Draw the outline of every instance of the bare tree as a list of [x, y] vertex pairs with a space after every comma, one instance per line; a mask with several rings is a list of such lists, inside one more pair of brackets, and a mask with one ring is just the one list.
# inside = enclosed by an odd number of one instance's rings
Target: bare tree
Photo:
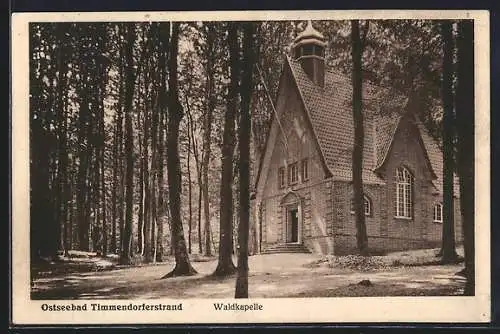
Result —
[[205, 254], [208, 256], [212, 256], [211, 237], [210, 212], [209, 207], [210, 202], [209, 193], [209, 179], [208, 175], [211, 156], [211, 151], [213, 116], [216, 102], [215, 97], [215, 43], [216, 36], [215, 23], [211, 22], [205, 24], [207, 25], [206, 46], [206, 55], [207, 59], [206, 66], [206, 72], [207, 78], [205, 91], [207, 103], [205, 111], [204, 122], [203, 148], [202, 171], [202, 181], [203, 203], [205, 230]]
[[132, 224], [133, 208], [133, 181], [134, 167], [133, 144], [132, 111], [133, 98], [134, 94], [135, 76], [133, 56], [133, 46], [135, 38], [135, 24], [127, 24], [124, 28], [126, 31], [126, 38], [125, 57], [126, 61], [125, 76], [125, 99], [124, 103], [125, 119], [125, 139], [126, 167], [125, 210], [125, 221], [122, 238], [122, 246], [120, 260], [121, 264], [129, 264], [131, 259], [132, 251], [132, 238], [133, 228]]
[[226, 276], [234, 273], [236, 269], [232, 261], [233, 237], [232, 228], [233, 212], [233, 193], [232, 189], [233, 177], [233, 157], [235, 145], [234, 139], [235, 131], [235, 120], [237, 111], [239, 78], [239, 60], [238, 29], [238, 24], [233, 22], [228, 24], [228, 38], [230, 58], [231, 76], [231, 80], [228, 93], [227, 107], [225, 112], [221, 162], [222, 168], [221, 174], [220, 195], [220, 223], [219, 246], [219, 254], [218, 265], [214, 273], [215, 276]]
[[241, 96], [241, 102], [240, 123], [238, 136], [239, 152], [239, 171], [240, 181], [239, 206], [240, 212], [239, 216], [238, 235], [239, 252], [238, 256], [237, 275], [235, 294], [235, 298], [248, 298], [248, 246], [249, 230], [250, 208], [250, 177], [249, 172], [250, 168], [250, 145], [251, 123], [250, 104], [253, 85], [252, 81], [253, 77], [254, 55], [254, 33], [255, 27], [253, 22], [247, 22], [243, 24], [243, 67], [242, 80], [240, 92]]
[[197, 274], [195, 270], [190, 263], [187, 251], [180, 211], [181, 207], [180, 191], [181, 189], [181, 172], [178, 146], [179, 130], [179, 126], [183, 116], [182, 106], [179, 101], [178, 93], [177, 80], [178, 73], [177, 66], [178, 51], [179, 31], [179, 23], [172, 23], [172, 32], [170, 44], [168, 64], [169, 80], [169, 102], [168, 123], [166, 148], [167, 152], [167, 165], [169, 196], [169, 201], [171, 221], [172, 244], [174, 249], [175, 263], [175, 268], [169, 273], [161, 278], [167, 278], [177, 276], [185, 276]]
[[462, 217], [466, 283], [464, 291], [465, 295], [473, 296], [475, 293], [475, 278], [474, 205], [474, 163], [475, 159], [474, 140], [474, 43], [473, 39], [474, 33], [474, 24], [472, 20], [464, 20], [458, 22], [458, 38], [457, 42], [458, 54], [458, 78], [456, 111], [458, 142], [458, 167], [460, 182], [460, 204]]
[[455, 247], [454, 216], [454, 154], [454, 121], [453, 98], [453, 50], [454, 52], [452, 29], [452, 21], [445, 20], [441, 23], [443, 42], [443, 67], [442, 88], [443, 110], [443, 215], [442, 238], [442, 257], [441, 262], [445, 264], [454, 262], [457, 258]]
[[353, 111], [354, 133], [354, 147], [352, 157], [352, 173], [354, 193], [354, 207], [356, 223], [356, 231], [357, 245], [359, 253], [364, 256], [368, 255], [368, 241], [366, 229], [364, 206], [364, 198], [362, 172], [363, 167], [364, 127], [363, 113], [362, 90], [363, 85], [362, 81], [362, 55], [368, 27], [368, 20], [364, 27], [363, 36], [360, 36], [359, 20], [351, 20], [351, 30], [352, 58], [353, 64], [352, 71]]
[[159, 99], [159, 103], [158, 107], [159, 111], [158, 130], [158, 176], [157, 180], [158, 194], [158, 208], [157, 212], [158, 218], [157, 229], [156, 262], [163, 262], [163, 254], [164, 250], [163, 245], [163, 225], [164, 219], [160, 219], [167, 215], [166, 214], [164, 199], [166, 192], [164, 184], [164, 157], [165, 135], [165, 124], [167, 108], [167, 89], [166, 85], [167, 75], [167, 62], [169, 49], [170, 31], [170, 22], [160, 22], [159, 25], [159, 41], [160, 47], [159, 54], [160, 80]]

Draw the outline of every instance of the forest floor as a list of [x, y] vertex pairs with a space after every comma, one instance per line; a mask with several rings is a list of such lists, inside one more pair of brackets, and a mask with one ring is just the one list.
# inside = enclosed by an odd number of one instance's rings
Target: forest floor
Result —
[[[457, 273], [464, 267], [460, 264], [446, 265], [436, 265], [436, 250], [420, 250], [418, 251], [393, 253], [386, 256], [375, 256], [367, 259], [354, 256], [335, 257], [310, 254], [282, 254], [254, 255], [249, 258], [249, 294], [250, 298], [309, 297], [399, 296], [429, 296], [458, 295], [463, 293], [465, 279]], [[233, 298], [236, 276], [219, 279], [210, 276], [217, 264], [216, 258], [192, 257], [192, 263], [199, 274], [190, 277], [160, 278], [173, 268], [174, 260], [168, 257], [164, 263], [122, 267], [115, 265], [116, 259], [112, 257], [104, 259], [93, 256], [78, 256], [69, 261], [59, 263], [52, 263], [50, 270], [37, 268], [37, 274], [32, 287], [32, 299], [134, 299], [167, 298], [183, 299], [188, 298]]]

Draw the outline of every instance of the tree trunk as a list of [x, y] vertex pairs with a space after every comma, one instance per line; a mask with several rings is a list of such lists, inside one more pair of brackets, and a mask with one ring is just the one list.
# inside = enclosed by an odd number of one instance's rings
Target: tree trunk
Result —
[[[152, 188], [151, 191], [151, 221], [152, 225], [151, 230], [151, 258], [153, 262], [156, 262], [157, 242], [157, 227], [159, 218], [158, 217], [157, 199], [155, 187], [157, 183], [157, 173], [158, 165], [157, 158], [155, 155], [152, 161], [154, 165], [153, 169], [153, 173], [151, 183]], [[154, 138], [153, 140], [155, 141], [158, 139]]]
[[106, 194], [105, 171], [105, 135], [104, 130], [105, 132], [104, 125], [104, 107], [103, 105], [102, 113], [101, 130], [102, 136], [101, 158], [100, 156], [101, 162], [101, 169], [100, 173], [101, 181], [100, 179], [101, 189], [101, 202], [102, 212], [101, 216], [102, 224], [102, 246], [101, 248], [102, 252], [102, 256], [106, 256], [108, 252], [108, 235], [106, 213]]
[[[203, 245], [202, 230], [201, 226], [202, 226], [201, 220], [202, 204], [202, 185], [201, 176], [199, 176], [198, 179], [198, 216], [198, 242], [199, 254], [203, 254]], [[199, 168], [197, 173], [202, 174], [199, 172]]]
[[[150, 186], [149, 153], [150, 121], [147, 105], [148, 105], [146, 101], [144, 101], [144, 118], [145, 116], [144, 125], [143, 150], [143, 158], [142, 156], [144, 174], [143, 178], [144, 186], [144, 210], [143, 217], [144, 221], [143, 234], [143, 249], [144, 261], [149, 264], [152, 260], [151, 236], [152, 230], [152, 222], [150, 213], [151, 201]], [[145, 79], [145, 89], [149, 84], [149, 80]], [[147, 94], [145, 91], [145, 96], [147, 99]]]
[[[193, 154], [195, 162], [196, 172], [198, 183], [198, 253], [201, 254], [203, 253], [203, 244], [201, 236], [201, 193], [202, 195], [201, 186], [202, 182], [200, 168], [201, 168], [199, 156], [197, 146], [196, 139], [194, 135], [194, 130], [193, 117], [189, 103], [188, 97], [186, 95], [186, 102], [188, 122], [188, 129], [189, 133], [190, 145], [193, 149]], [[189, 216], [191, 220], [189, 224], [192, 224], [192, 219], [191, 194], [193, 189], [190, 181], [189, 180], [190, 212]], [[191, 178], [191, 170], [189, 166], [188, 176]], [[192, 250], [192, 247], [189, 248], [189, 254]], [[189, 240], [191, 247], [191, 239], [190, 242]], [[191, 152], [190, 150], [188, 154]], [[189, 159], [190, 155], [188, 155]], [[192, 237], [190, 234], [190, 238]]]
[[118, 178], [118, 140], [117, 136], [118, 124], [117, 115], [116, 113], [114, 118], [115, 126], [112, 153], [113, 159], [112, 178], [111, 201], [111, 218], [112, 222], [111, 231], [111, 239], [109, 251], [114, 254], [116, 253], [117, 231], [116, 232], [117, 226], [116, 222], [117, 218], [117, 200]]
[[[39, 231], [41, 230], [41, 221], [40, 217], [33, 214], [41, 208], [39, 205], [41, 198], [38, 196], [42, 193], [39, 188], [40, 182], [37, 178], [40, 171], [37, 155], [39, 153], [37, 145], [41, 144], [39, 140], [41, 135], [42, 128], [40, 123], [41, 119], [33, 108], [30, 112], [30, 130], [29, 134], [30, 148], [30, 166], [29, 164], [31, 179], [30, 188], [30, 259], [31, 265], [40, 260], [41, 235]], [[30, 87], [29, 102], [31, 106], [39, 105], [42, 94], [40, 75], [34, 71], [30, 71]], [[38, 25], [34, 24], [30, 26], [30, 36], [29, 51], [30, 55], [34, 54], [37, 44], [41, 44], [41, 39], [37, 36], [42, 28]], [[35, 61], [32, 56], [30, 59], [30, 66], [37, 66]], [[31, 271], [30, 281], [33, 282], [35, 272]]]
[[169, 74], [169, 101], [167, 147], [167, 165], [169, 196], [169, 201], [172, 231], [172, 244], [174, 245], [175, 267], [170, 273], [166, 274], [163, 278], [192, 275], [196, 274], [196, 272], [190, 263], [188, 255], [184, 236], [180, 210], [181, 206], [180, 189], [181, 191], [181, 172], [178, 148], [179, 126], [183, 116], [182, 106], [179, 102], [178, 96], [177, 77], [177, 65], [179, 32], [179, 23], [173, 23], [168, 64]]
[[188, 184], [188, 206], [189, 210], [188, 223], [188, 253], [191, 254], [192, 252], [192, 218], [193, 214], [192, 209], [192, 188], [191, 165], [191, 149], [192, 145], [191, 132], [191, 117], [188, 116], [188, 151], [187, 162]]
[[239, 64], [238, 27], [237, 23], [229, 23], [229, 46], [231, 74], [227, 106], [225, 114], [224, 124], [223, 141], [221, 153], [221, 163], [222, 169], [221, 174], [220, 197], [220, 223], [219, 246], [219, 252], [218, 265], [213, 275], [221, 277], [233, 274], [236, 269], [232, 259], [233, 240], [232, 231], [233, 209], [233, 195], [232, 191], [233, 179], [233, 158], [234, 148], [235, 120], [237, 109], [238, 98]]
[[[151, 188], [150, 192], [151, 200], [151, 234], [150, 238], [151, 248], [151, 258], [154, 263], [156, 260], [156, 248], [157, 242], [156, 237], [158, 218], [157, 201], [156, 190], [158, 171], [158, 159], [157, 154], [159, 137], [158, 136], [158, 132], [159, 123], [158, 119], [161, 112], [159, 108], [160, 104], [160, 99], [163, 98], [158, 95], [151, 97], [150, 99], [157, 102], [153, 105], [151, 102], [152, 118], [151, 143]], [[155, 95], [154, 91], [159, 92], [161, 84], [161, 75], [159, 76], [161, 72], [152, 73], [153, 77], [153, 84], [154, 89], [152, 95]], [[154, 31], [157, 37], [160, 31], [157, 23]], [[158, 43], [157, 39], [153, 40], [153, 42]]]
[[133, 179], [134, 169], [133, 142], [132, 113], [135, 79], [135, 75], [133, 65], [133, 46], [135, 38], [135, 23], [128, 23], [126, 26], [126, 35], [125, 56], [126, 60], [125, 81], [125, 101], [124, 105], [125, 113], [125, 140], [126, 162], [126, 188], [125, 195], [126, 199], [125, 222], [123, 238], [123, 247], [121, 251], [120, 262], [123, 264], [130, 264], [132, 254], [133, 204]]
[[50, 202], [49, 190], [48, 157], [47, 153], [44, 149], [44, 142], [47, 136], [44, 131], [41, 118], [31, 119], [32, 139], [32, 153], [31, 172], [32, 178], [31, 201], [31, 240], [33, 243], [32, 261], [36, 261], [41, 257], [55, 258], [57, 254], [57, 245], [54, 239], [52, 228], [55, 219], [51, 213], [50, 206], [46, 204]]
[[363, 42], [360, 36], [359, 20], [351, 20], [352, 36], [351, 34], [353, 70], [352, 68], [353, 102], [354, 143], [352, 158], [352, 173], [354, 193], [354, 199], [356, 226], [356, 232], [357, 248], [361, 256], [368, 256], [368, 241], [366, 229], [364, 206], [364, 198], [362, 174], [363, 166], [364, 129], [362, 94], [362, 64]]
[[212, 256], [211, 237], [210, 215], [209, 208], [209, 204], [208, 181], [208, 171], [205, 172], [205, 168], [204, 167], [203, 178], [204, 179], [202, 188], [203, 196], [203, 201], [204, 223], [204, 227], [205, 249], [205, 256]]
[[[99, 123], [100, 126], [99, 131], [99, 149], [100, 171], [97, 173], [100, 174], [100, 179], [98, 183], [100, 186], [100, 196], [99, 201], [101, 208], [102, 236], [101, 253], [103, 257], [106, 257], [108, 250], [108, 235], [106, 213], [106, 194], [105, 171], [105, 151], [106, 145], [105, 122], [105, 112], [104, 101], [106, 94], [107, 62], [101, 57], [98, 63], [99, 77], [100, 79], [98, 88], [99, 92], [98, 96], [100, 101], [98, 103], [100, 116]], [[106, 44], [105, 40], [106, 32], [102, 23], [100, 26], [99, 52], [103, 52]]]
[[197, 215], [198, 219], [198, 242], [199, 254], [202, 254], [203, 252], [201, 228], [201, 213], [202, 191], [202, 187], [201, 166], [198, 149], [197, 148], [197, 144], [196, 139], [194, 133], [194, 126], [189, 101], [186, 95], [186, 101], [188, 122], [190, 134], [189, 139], [190, 137], [193, 150], [193, 154], [195, 161], [195, 165], [197, 174], [198, 186], [198, 211]]
[[164, 207], [164, 197], [165, 193], [164, 182], [164, 142], [165, 116], [167, 108], [166, 102], [167, 96], [166, 82], [167, 78], [166, 60], [168, 57], [168, 48], [170, 37], [170, 23], [166, 22], [161, 22], [159, 25], [159, 43], [161, 47], [159, 56], [160, 78], [161, 81], [159, 95], [159, 102], [158, 153], [158, 221], [157, 225], [158, 229], [157, 233], [156, 258], [156, 262], [163, 262], [163, 255], [164, 251], [163, 244], [163, 232], [165, 217], [167, 212]]
[[163, 262], [163, 255], [164, 251], [163, 244], [163, 233], [165, 217], [164, 200], [165, 191], [164, 186], [164, 152], [163, 148], [164, 144], [164, 117], [165, 109], [160, 109], [159, 126], [158, 151], [158, 176], [157, 181], [158, 193], [157, 226], [156, 249], [156, 262]]
[[[143, 141], [144, 135], [140, 136], [142, 131], [138, 131], [138, 137], [139, 161], [139, 189], [138, 212], [138, 224], [137, 222], [138, 230], [137, 241], [138, 245], [137, 252], [142, 255], [144, 255], [144, 178], [145, 180], [144, 173], [145, 164], [144, 151], [144, 145]], [[140, 110], [137, 114], [137, 123], [140, 124], [141, 113]], [[140, 94], [138, 94], [138, 100], [137, 104], [140, 104]], [[144, 124], [143, 129], [147, 126]], [[140, 89], [137, 90], [140, 92]]]
[[[118, 131], [117, 135], [118, 141], [118, 159], [119, 165], [118, 169], [119, 181], [118, 197], [117, 199], [118, 203], [117, 207], [119, 234], [119, 253], [121, 254], [123, 247], [124, 238], [125, 216], [125, 181], [124, 150], [124, 118], [123, 116], [124, 110], [120, 104], [120, 108], [118, 116]], [[123, 89], [123, 96], [125, 90]]]
[[43, 223], [46, 224], [44, 231], [46, 243], [45, 244], [46, 253], [49, 258], [57, 259], [58, 251], [61, 246], [61, 227], [60, 220], [61, 216], [60, 207], [60, 197], [58, 192], [60, 175], [59, 174], [57, 158], [57, 133], [51, 128], [57, 124], [57, 118], [52, 113], [51, 108], [55, 109], [59, 107], [58, 88], [54, 85], [54, 81], [58, 79], [57, 72], [57, 54], [53, 54], [50, 65], [50, 69], [48, 72], [48, 78], [50, 81], [50, 86], [48, 89], [48, 106], [49, 110], [45, 111], [44, 120], [45, 125], [43, 129], [45, 140], [45, 145], [40, 149], [44, 150], [41, 167], [47, 170], [46, 182], [47, 189], [47, 193], [43, 196], [47, 199], [41, 204], [46, 206], [47, 214], [49, 218]]
[[474, 163], [475, 159], [474, 144], [474, 33], [474, 24], [472, 20], [463, 20], [458, 23], [458, 38], [457, 43], [458, 53], [457, 57], [458, 61], [458, 78], [456, 111], [458, 143], [458, 167], [460, 182], [460, 203], [462, 219], [466, 282], [464, 291], [464, 295], [472, 296], [475, 295], [475, 253], [474, 228], [475, 224], [474, 195]]
[[83, 103], [80, 105], [79, 116], [79, 142], [87, 145], [81, 148], [79, 154], [77, 198], [77, 211], [78, 241], [79, 249], [85, 251], [89, 251], [89, 230], [90, 226], [89, 221], [90, 218], [88, 212], [90, 202], [89, 201], [89, 192], [90, 190], [87, 183], [89, 178], [87, 174], [89, 169], [88, 164], [90, 157], [89, 146], [91, 145], [86, 138], [90, 138], [87, 135], [87, 128], [91, 126], [90, 121], [88, 106], [86, 99], [88, 92], [86, 86], [86, 82], [84, 85], [82, 96]]
[[[102, 256], [101, 247], [102, 236], [101, 221], [101, 215], [99, 202], [100, 196], [100, 173], [99, 148], [100, 147], [96, 146], [95, 152], [95, 156], [96, 162], [94, 167], [93, 165], [93, 175], [94, 179], [92, 182], [93, 185], [92, 198], [91, 202], [93, 215], [93, 220], [91, 228], [91, 241], [92, 239], [91, 251], [96, 252], [98, 256]], [[100, 142], [97, 137], [96, 143]], [[100, 126], [98, 123], [97, 128], [98, 130]], [[99, 124], [99, 120], [97, 119], [97, 120]], [[96, 137], [98, 136], [96, 133]]]
[[442, 237], [442, 258], [441, 262], [445, 264], [454, 263], [457, 259], [457, 254], [455, 248], [454, 215], [454, 186], [453, 182], [454, 164], [454, 134], [453, 87], [453, 49], [452, 22], [448, 20], [441, 23], [443, 42], [443, 76], [442, 87], [443, 109], [443, 214]]
[[[119, 236], [118, 251], [117, 253], [121, 254], [123, 247], [123, 242], [125, 214], [125, 207], [124, 203], [125, 197], [125, 186], [124, 163], [124, 154], [123, 150], [124, 140], [123, 136], [124, 120], [123, 113], [124, 115], [124, 97], [125, 93], [124, 74], [124, 48], [121, 46], [119, 53], [120, 58], [119, 79], [119, 94], [118, 99], [116, 133], [117, 157], [116, 156], [117, 164], [117, 207], [117, 213]], [[115, 237], [116, 239], [116, 232]]]
[[[71, 202], [70, 198], [71, 195], [68, 177], [68, 168], [67, 135], [67, 103], [65, 103], [64, 112], [64, 124], [63, 137], [65, 142], [62, 146], [62, 150], [65, 152], [63, 156], [62, 165], [62, 170], [65, 172], [62, 176], [63, 180], [62, 189], [63, 193], [61, 194], [63, 201], [63, 206], [62, 210], [63, 214], [63, 240], [64, 256], [69, 257], [69, 251], [71, 248], [71, 222], [68, 217], [70, 212], [69, 203]], [[67, 95], [67, 89], [66, 92]]]
[[66, 193], [70, 194], [70, 197], [68, 205], [68, 246], [67, 244], [68, 250], [74, 249], [73, 248], [73, 217], [74, 213], [73, 200], [73, 186], [72, 186], [74, 183], [73, 174], [70, 170], [69, 175], [69, 181], [67, 185], [68, 187], [68, 192]]
[[212, 255], [211, 239], [210, 211], [209, 210], [210, 201], [209, 194], [209, 181], [208, 174], [211, 156], [211, 137], [213, 118], [216, 100], [215, 101], [214, 67], [215, 63], [214, 56], [215, 31], [215, 27], [213, 23], [208, 24], [207, 43], [207, 53], [206, 76], [207, 74], [206, 90], [207, 106], [204, 121], [203, 155], [202, 164], [202, 175], [203, 181], [202, 185], [205, 231], [205, 253], [208, 257]]
[[254, 22], [243, 23], [244, 38], [243, 36], [243, 68], [241, 88], [240, 92], [241, 96], [241, 113], [239, 131], [239, 158], [240, 198], [239, 202], [240, 210], [238, 232], [239, 249], [237, 275], [235, 294], [235, 298], [248, 298], [248, 242], [249, 230], [250, 208], [250, 180], [249, 169], [250, 163], [249, 159], [251, 122], [250, 105], [253, 85], [252, 82], [254, 58], [253, 54], [254, 52]]
[[58, 70], [57, 89], [58, 103], [57, 107], [59, 128], [59, 154], [58, 158], [59, 164], [59, 201], [58, 210], [61, 210], [61, 217], [59, 221], [62, 226], [62, 246], [64, 250], [64, 256], [69, 256], [68, 227], [68, 198], [70, 193], [68, 191], [68, 150], [67, 121], [68, 117], [66, 101], [68, 97], [67, 76], [68, 65], [66, 39], [65, 34], [68, 29], [68, 24], [62, 24], [59, 30], [59, 41]]

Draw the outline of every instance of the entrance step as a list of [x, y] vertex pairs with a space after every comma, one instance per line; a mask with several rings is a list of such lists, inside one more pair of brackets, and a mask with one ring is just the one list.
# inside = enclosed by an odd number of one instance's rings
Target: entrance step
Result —
[[290, 243], [286, 243], [282, 244], [278, 244], [270, 247], [266, 249], [261, 253], [263, 254], [286, 253], [311, 253], [311, 252], [307, 247], [302, 244]]

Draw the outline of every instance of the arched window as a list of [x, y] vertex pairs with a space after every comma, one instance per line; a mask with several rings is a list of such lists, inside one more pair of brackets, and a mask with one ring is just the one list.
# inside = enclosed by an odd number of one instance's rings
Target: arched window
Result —
[[[364, 210], [365, 216], [371, 216], [372, 214], [372, 203], [369, 197], [365, 195], [364, 196]], [[351, 198], [350, 206], [350, 210], [351, 214], [355, 214], [354, 198]]]
[[395, 192], [395, 199], [394, 203], [395, 207], [395, 216], [398, 218], [402, 218], [411, 219], [413, 215], [413, 185], [414, 181], [413, 176], [406, 168], [402, 167], [396, 169], [395, 182], [396, 187]]
[[443, 221], [443, 206], [441, 203], [437, 203], [434, 205], [433, 216], [433, 221], [438, 223], [442, 223]]

